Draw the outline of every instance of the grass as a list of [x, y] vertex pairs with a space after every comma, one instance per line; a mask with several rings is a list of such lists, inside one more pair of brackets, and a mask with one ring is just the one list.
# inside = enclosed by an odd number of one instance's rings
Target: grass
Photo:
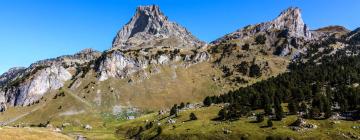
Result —
[[47, 129], [41, 128], [17, 128], [4, 127], [0, 128], [0, 139], [5, 140], [50, 140], [48, 139], [55, 140], [70, 140], [73, 138], [69, 138], [71, 137], [59, 133], [53, 132]]
[[[291, 130], [288, 126], [296, 120], [298, 116], [288, 116], [281, 121], [273, 121], [274, 126], [272, 128], [266, 127], [267, 119], [260, 123], [253, 123], [247, 118], [242, 118], [237, 121], [230, 121], [220, 122], [211, 120], [217, 117], [217, 112], [219, 111], [220, 107], [213, 106], [208, 108], [203, 108], [192, 110], [187, 110], [180, 113], [176, 120], [176, 124], [170, 124], [166, 123], [167, 118], [161, 121], [163, 130], [162, 134], [157, 138], [162, 139], [233, 139], [245, 138], [252, 139], [264, 139], [269, 136], [280, 138], [308, 139], [312, 139], [316, 140], [320, 139], [324, 140], [339, 139], [346, 139], [342, 134], [360, 136], [360, 131], [352, 129], [351, 126], [359, 126], [360, 122], [348, 121], [338, 121], [341, 123], [331, 124], [332, 120], [305, 120], [319, 126], [317, 129], [306, 130], [298, 132]], [[122, 136], [126, 136], [133, 128], [137, 128], [145, 125], [145, 120], [151, 121], [165, 116], [160, 116], [153, 114], [131, 121], [122, 123], [118, 128], [118, 133]], [[153, 128], [145, 131], [140, 135], [144, 139], [149, 139], [156, 136], [156, 126]], [[189, 113], [194, 112], [199, 119], [194, 121], [189, 121]], [[224, 130], [232, 131], [228, 134], [225, 134]]]

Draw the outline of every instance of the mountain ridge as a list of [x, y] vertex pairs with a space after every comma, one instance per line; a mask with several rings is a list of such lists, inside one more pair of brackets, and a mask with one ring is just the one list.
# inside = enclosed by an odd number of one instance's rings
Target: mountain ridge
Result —
[[[236, 83], [237, 87], [239, 83], [230, 81], [254, 81], [264, 78], [273, 76], [279, 73], [285, 72], [286, 66], [293, 58], [306, 51], [306, 45], [313, 39], [319, 38], [313, 35], [315, 31], [309, 31], [308, 28], [301, 18], [301, 9], [292, 7], [287, 9], [280, 13], [278, 17], [271, 21], [249, 26], [238, 30], [212, 42], [209, 46], [200, 41], [184, 28], [167, 20], [167, 18], [160, 10], [158, 6], [152, 5], [138, 7], [133, 18], [120, 30], [114, 39], [113, 47], [102, 53], [89, 49], [84, 50], [77, 54], [39, 61], [33, 64], [22, 73], [10, 79], [0, 92], [0, 102], [12, 106], [20, 105], [24, 106], [32, 104], [38, 100], [46, 93], [51, 90], [56, 90], [62, 88], [67, 81], [73, 81], [71, 85], [74, 89], [81, 84], [81, 80], [94, 71], [97, 82], [101, 83], [109, 79], [129, 79], [129, 84], [135, 79], [144, 80], [157, 73], [161, 73], [161, 67], [181, 67], [185, 68], [202, 62], [211, 64], [213, 68], [223, 71], [224, 75], [223, 77], [212, 76], [213, 82], [218, 82], [222, 84], [229, 83]], [[266, 40], [262, 43], [257, 43], [256, 38], [259, 36], [265, 36]], [[222, 45], [222, 54], [214, 53], [214, 49]], [[253, 69], [261, 69], [258, 77], [252, 74]], [[229, 43], [221, 44], [223, 42], [228, 42], [240, 39], [240, 43], [230, 44]], [[246, 51], [245, 44], [249, 45], [251, 51]], [[230, 75], [236, 71], [240, 71], [233, 77]], [[266, 71], [265, 75], [261, 76], [262, 71]], [[221, 81], [229, 77], [229, 81]], [[246, 63], [237, 64], [242, 60]], [[175, 39], [180, 41], [171, 42]], [[45, 88], [41, 85], [48, 85]]]

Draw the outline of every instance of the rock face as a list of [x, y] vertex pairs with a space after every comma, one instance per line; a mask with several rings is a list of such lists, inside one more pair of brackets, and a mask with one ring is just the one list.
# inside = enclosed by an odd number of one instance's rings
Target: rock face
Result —
[[246, 26], [245, 28], [241, 29], [238, 30], [232, 33], [226, 35], [212, 42], [211, 44], [218, 44], [223, 41], [227, 40], [238, 39], [242, 39], [263, 32], [286, 31], [289, 37], [302, 38], [306, 40], [312, 39], [312, 34], [304, 22], [301, 15], [301, 10], [298, 8], [291, 7], [281, 12], [281, 13], [278, 17], [273, 20], [269, 22], [260, 23], [260, 24]]
[[10, 90], [8, 90], [7, 94], [12, 95], [18, 95], [15, 97], [11, 97], [10, 100], [14, 105], [27, 105], [32, 103], [40, 99], [47, 91], [51, 90], [55, 90], [60, 88], [63, 87], [65, 81], [69, 80], [72, 78], [72, 74], [66, 70], [63, 66], [59, 65], [53, 65], [51, 66], [40, 70], [33, 75], [31, 75], [31, 80], [27, 80], [23, 83], [21, 83], [18, 87], [14, 88], [10, 88]]
[[16, 67], [9, 69], [9, 70], [0, 76], [0, 87], [1, 87], [10, 80], [15, 78], [16, 77], [20, 74], [24, 72], [26, 68], [22, 67]]
[[349, 33], [348, 34], [347, 40], [352, 44], [360, 44], [360, 28], [358, 28], [353, 31]]
[[184, 51], [184, 52], [179, 49], [173, 48], [153, 48], [151, 49], [146, 49], [126, 51], [120, 50], [114, 50], [106, 52], [103, 55], [100, 59], [97, 69], [98, 77], [99, 81], [103, 81], [112, 78], [127, 78], [135, 74], [139, 77], [146, 78], [151, 74], [160, 72], [158, 67], [161, 65], [175, 65], [186, 66], [197, 63], [209, 60], [211, 55], [205, 51], [193, 52]]
[[79, 68], [96, 59], [100, 56], [100, 52], [95, 51], [90, 49], [86, 49], [74, 55], [63, 56], [53, 59], [49, 59], [36, 62], [26, 69], [22, 68], [11, 69], [7, 72], [1, 76], [3, 84], [0, 88], [0, 110], [4, 111], [6, 109], [6, 105], [14, 106], [19, 105], [28, 105], [33, 103], [40, 99], [45, 93], [51, 90], [55, 90], [63, 87], [65, 82], [69, 80], [79, 72]]
[[290, 36], [299, 37], [311, 38], [311, 33], [310, 33], [308, 28], [303, 21], [302, 17], [301, 16], [301, 12], [299, 8], [289, 8], [281, 13], [276, 19], [271, 22], [265, 23], [265, 29], [267, 30], [271, 28], [280, 29], [287, 29]]
[[196, 47], [200, 47], [204, 45], [204, 43], [200, 41], [195, 37], [188, 31], [183, 27], [175, 23], [168, 21], [168, 19], [160, 10], [158, 6], [153, 5], [151, 6], [142, 6], [138, 7], [135, 14], [132, 18], [117, 34], [113, 41], [113, 48], [127, 49], [132, 48], [145, 48], [157, 46], [162, 46], [182, 48]]

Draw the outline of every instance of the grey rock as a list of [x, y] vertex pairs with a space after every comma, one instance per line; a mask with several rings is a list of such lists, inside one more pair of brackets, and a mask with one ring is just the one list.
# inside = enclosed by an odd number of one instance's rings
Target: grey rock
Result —
[[25, 71], [26, 68], [22, 67], [15, 67], [8, 70], [8, 71], [1, 75], [0, 76], [0, 86], [1, 88], [4, 84], [9, 82], [9, 80], [11, 80], [18, 76]]
[[159, 7], [154, 5], [149, 6], [142, 6], [138, 7], [135, 14], [132, 18], [117, 34], [113, 41], [113, 48], [127, 49], [132, 48], [145, 48], [159, 46], [174, 47], [183, 48], [200, 47], [204, 45], [205, 43], [199, 40], [183, 27], [173, 22], [169, 21], [167, 17], [161, 12]]
[[301, 38], [308, 40], [312, 39], [312, 33], [309, 29], [304, 22], [302, 18], [301, 12], [302, 11], [298, 8], [291, 7], [287, 9], [281, 12], [281, 13], [278, 17], [271, 21], [258, 24], [252, 25], [247, 26], [232, 33], [226, 35], [212, 42], [211, 44], [218, 44], [226, 40], [236, 39], [240, 39], [255, 35], [256, 34], [262, 32], [271, 32], [275, 30], [287, 30], [290, 37]]
[[41, 98], [45, 93], [51, 90], [56, 90], [64, 86], [64, 83], [69, 80], [77, 73], [77, 69], [80, 67], [86, 66], [89, 62], [93, 61], [100, 56], [100, 52], [95, 51], [91, 49], [86, 49], [74, 55], [67, 55], [51, 59], [42, 60], [32, 64], [26, 69], [20, 68], [12, 69], [6, 73], [1, 76], [7, 80], [2, 80], [3, 84], [0, 89], [0, 103], [1, 104], [0, 110], [4, 111], [7, 105], [13, 106], [22, 105], [22, 106], [29, 105], [35, 102]]

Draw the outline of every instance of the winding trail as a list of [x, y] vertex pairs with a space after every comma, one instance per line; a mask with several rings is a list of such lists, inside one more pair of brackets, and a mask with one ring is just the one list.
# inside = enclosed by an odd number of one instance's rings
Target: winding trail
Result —
[[[34, 108], [30, 111], [20, 115], [18, 115], [15, 117], [5, 121], [1, 122], [0, 121], [0, 126], [5, 126], [14, 122], [15, 122], [20, 119], [40, 109], [41, 108], [42, 108], [47, 104], [46, 102]], [[92, 108], [93, 107], [91, 103], [84, 99], [76, 95], [71, 91], [69, 90], [65, 90], [65, 92], [69, 95], [73, 97], [77, 100], [83, 103], [88, 107]]]
[[45, 103], [42, 104], [36, 107], [30, 111], [23, 114], [17, 116], [13, 118], [3, 122], [0, 122], [0, 126], [4, 126], [12, 123], [32, 113], [40, 109], [41, 108], [42, 108], [47, 104]]
[[87, 106], [89, 107], [93, 107], [91, 103], [84, 99], [78, 96], [71, 91], [66, 89], [64, 89], [65, 92], [69, 94], [69, 95], [73, 97], [79, 101], [83, 103]]

